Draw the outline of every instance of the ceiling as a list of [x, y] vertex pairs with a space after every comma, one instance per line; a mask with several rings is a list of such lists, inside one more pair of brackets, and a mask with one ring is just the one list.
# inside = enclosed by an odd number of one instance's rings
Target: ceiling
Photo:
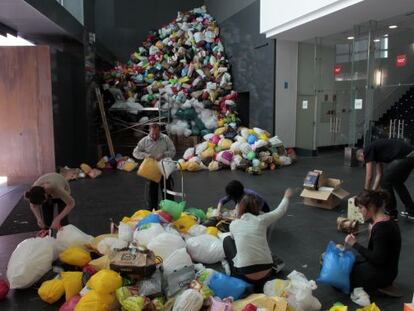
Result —
[[60, 27], [51, 21], [23, 0], [0, 0], [0, 23], [1, 23], [17, 31], [21, 36], [28, 35], [66, 35], [66, 32]]
[[352, 34], [354, 25], [358, 25], [372, 21], [379, 21], [380, 26], [386, 21], [392, 19], [404, 18], [405, 15], [414, 12], [414, 0], [366, 0], [359, 3], [312, 21], [275, 35], [269, 37], [294, 41], [305, 41], [317, 37], [326, 37], [334, 34], [351, 32]]

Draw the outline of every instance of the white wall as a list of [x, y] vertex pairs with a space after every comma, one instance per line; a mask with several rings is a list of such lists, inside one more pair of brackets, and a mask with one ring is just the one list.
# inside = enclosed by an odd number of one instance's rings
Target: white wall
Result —
[[208, 11], [217, 21], [219, 23], [229, 18], [241, 10], [245, 8], [254, 2], [260, 0], [204, 0]]
[[[276, 45], [276, 85], [275, 89], [276, 95], [275, 120], [275, 132], [284, 143], [285, 146], [294, 147], [296, 142], [295, 140], [296, 130], [296, 114], [297, 92], [298, 70], [298, 44], [299, 43], [281, 40], [277, 40]], [[285, 82], [287, 82], [289, 88], [285, 88]]]

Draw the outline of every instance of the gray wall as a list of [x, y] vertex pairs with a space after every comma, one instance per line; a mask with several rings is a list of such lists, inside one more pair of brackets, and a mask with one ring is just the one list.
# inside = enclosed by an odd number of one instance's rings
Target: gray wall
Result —
[[206, 5], [209, 13], [216, 19], [219, 24], [224, 21], [256, 1], [257, 0], [205, 0], [204, 2]]
[[234, 86], [235, 90], [241, 92], [246, 91], [250, 93], [250, 126], [255, 126], [263, 128], [271, 132], [274, 132], [274, 94], [275, 60], [275, 44], [274, 40], [269, 40], [259, 33], [260, 15], [260, 0], [256, 1], [220, 23], [221, 35], [226, 53], [230, 61]]
[[124, 62], [129, 59], [129, 55], [139, 47], [151, 29], [157, 29], [175, 19], [178, 11], [188, 10], [205, 4], [203, 0], [153, 0], [149, 1], [127, 0], [100, 0], [96, 2], [95, 10], [96, 28], [96, 36], [116, 57], [120, 61]]

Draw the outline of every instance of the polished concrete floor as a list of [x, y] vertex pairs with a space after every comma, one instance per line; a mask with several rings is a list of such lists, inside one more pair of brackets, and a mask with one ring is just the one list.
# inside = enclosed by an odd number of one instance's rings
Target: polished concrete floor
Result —
[[[329, 176], [342, 179], [344, 188], [355, 195], [363, 188], [363, 168], [344, 167], [342, 153], [329, 152], [313, 158], [303, 158], [293, 166], [266, 173], [260, 176], [252, 176], [239, 171], [230, 171], [186, 173], [184, 177], [188, 206], [206, 209], [210, 206], [214, 206], [222, 195], [227, 182], [233, 179], [238, 179], [244, 183], [246, 187], [254, 189], [263, 195], [272, 207], [277, 205], [286, 187], [300, 188], [307, 171], [314, 169], [324, 170]], [[336, 210], [324, 210], [303, 205], [298, 195], [293, 201], [286, 216], [273, 226], [270, 243], [273, 252], [285, 260], [286, 264], [283, 275], [295, 269], [302, 272], [310, 279], [317, 279], [319, 272], [319, 259], [329, 240], [342, 243], [345, 235], [336, 231], [336, 218], [346, 213], [346, 201]], [[144, 206], [145, 196], [145, 182], [134, 174], [115, 171], [108, 171], [96, 180], [79, 180], [71, 183], [72, 191], [77, 203], [76, 207], [70, 218], [72, 223], [86, 232], [95, 235], [107, 232], [109, 228], [109, 219], [120, 220], [123, 216], [131, 214]], [[404, 220], [399, 221], [402, 234], [402, 250], [397, 283], [405, 296], [399, 300], [380, 296], [371, 298], [384, 310], [396, 311], [402, 309], [403, 302], [411, 301], [414, 288], [413, 260], [410, 253], [414, 246], [414, 224]], [[58, 310], [59, 304], [48, 306], [37, 297], [35, 289], [11, 292], [8, 299], [0, 304], [0, 310]], [[320, 285], [314, 294], [323, 304], [323, 310], [327, 310], [332, 304], [339, 301], [350, 306], [350, 310], [356, 310], [357, 306], [353, 304], [347, 296], [325, 285]], [[17, 243], [34, 233], [0, 236], [0, 273], [5, 274], [8, 258]], [[408, 189], [414, 189], [414, 176], [408, 180]], [[366, 243], [368, 236], [360, 235], [360, 243]], [[33, 221], [32, 216], [19, 221]], [[0, 205], [1, 211], [7, 208]]]

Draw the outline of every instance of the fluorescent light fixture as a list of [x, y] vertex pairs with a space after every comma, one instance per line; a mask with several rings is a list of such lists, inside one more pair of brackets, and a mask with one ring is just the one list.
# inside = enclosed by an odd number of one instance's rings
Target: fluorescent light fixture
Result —
[[5, 184], [7, 184], [7, 179], [8, 181], [7, 176], [0, 176], [0, 185]]
[[381, 86], [382, 82], [382, 70], [378, 69], [376, 71], [375, 69], [374, 76], [374, 83], [376, 87]]
[[388, 34], [384, 34], [384, 37], [388, 37], [389, 35]]
[[33, 46], [35, 45], [31, 42], [23, 38], [18, 36], [16, 37], [10, 34], [7, 34], [7, 36], [1, 36], [0, 34], [0, 46]]
[[382, 40], [378, 39], [375, 39], [372, 41], [376, 42], [380, 42]]
[[347, 39], [350, 40], [354, 40], [354, 36], [348, 36]]
[[391, 25], [390, 24], [389, 29], [395, 29], [399, 27], [396, 25]]

